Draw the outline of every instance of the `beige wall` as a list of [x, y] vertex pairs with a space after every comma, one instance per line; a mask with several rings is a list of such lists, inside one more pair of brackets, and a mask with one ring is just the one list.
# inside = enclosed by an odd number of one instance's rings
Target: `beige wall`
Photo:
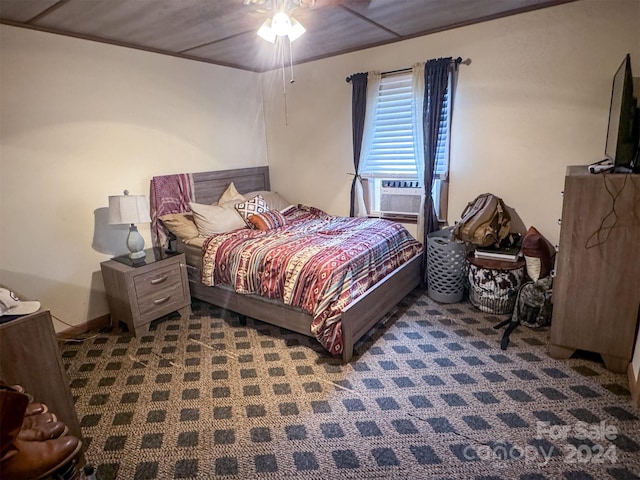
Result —
[[576, 2], [522, 14], [306, 64], [295, 67], [295, 83], [287, 86], [285, 118], [281, 74], [278, 70], [264, 75], [265, 109], [269, 155], [274, 187], [294, 198], [322, 207], [334, 214], [347, 214], [351, 177], [346, 174], [353, 171], [351, 129], [351, 88], [344, 78], [353, 73], [372, 70], [384, 71], [407, 67], [416, 62], [443, 56], [470, 58], [471, 66], [461, 66], [453, 119], [449, 221], [457, 221], [465, 205], [478, 194], [488, 191], [500, 196], [518, 213], [526, 227], [534, 225], [554, 244], [558, 242], [564, 173], [567, 165], [586, 164], [603, 159], [612, 77], [627, 52], [631, 54], [636, 70], [640, 74], [640, 2], [636, 0], [581, 0]]
[[[152, 175], [263, 165], [267, 165], [266, 146], [259, 75], [243, 71], [2, 25], [0, 29], [0, 143], [0, 281], [26, 297], [38, 299], [64, 322], [75, 325], [108, 313], [99, 264], [116, 253], [125, 253], [126, 227], [104, 227], [108, 195], [121, 194], [124, 189], [147, 196]], [[141, 232], [150, 246], [149, 225], [140, 225]], [[56, 330], [67, 328], [56, 320]]]

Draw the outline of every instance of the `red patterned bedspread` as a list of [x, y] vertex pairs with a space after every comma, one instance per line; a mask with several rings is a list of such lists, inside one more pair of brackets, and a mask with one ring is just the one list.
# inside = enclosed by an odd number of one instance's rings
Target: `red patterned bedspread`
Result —
[[311, 331], [320, 343], [332, 354], [341, 354], [343, 347], [340, 314], [344, 308], [378, 281], [422, 250], [422, 245], [414, 239], [401, 224], [385, 220], [330, 216], [318, 209], [299, 205], [282, 212], [289, 224], [269, 231], [241, 229], [209, 237], [203, 245], [202, 283], [209, 286], [230, 285], [239, 293], [253, 293], [299, 307], [313, 316]]

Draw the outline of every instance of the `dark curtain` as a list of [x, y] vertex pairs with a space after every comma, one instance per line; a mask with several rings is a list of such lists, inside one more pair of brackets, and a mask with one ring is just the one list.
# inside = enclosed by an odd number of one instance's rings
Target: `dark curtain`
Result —
[[440, 120], [448, 82], [448, 75], [452, 61], [451, 57], [429, 60], [425, 66], [425, 92], [423, 112], [425, 161], [424, 176], [425, 199], [423, 212], [424, 218], [424, 233], [423, 244], [425, 248], [422, 264], [423, 281], [426, 285], [427, 277], [427, 271], [426, 267], [427, 259], [426, 251], [428, 234], [438, 230], [438, 222], [431, 194], [433, 184], [435, 163]]
[[355, 174], [351, 185], [350, 208], [350, 216], [354, 216], [355, 196], [355, 183], [358, 179], [357, 171], [358, 172], [365, 118], [367, 91], [367, 73], [358, 73], [350, 76], [348, 80], [352, 85], [352, 121], [353, 155]]

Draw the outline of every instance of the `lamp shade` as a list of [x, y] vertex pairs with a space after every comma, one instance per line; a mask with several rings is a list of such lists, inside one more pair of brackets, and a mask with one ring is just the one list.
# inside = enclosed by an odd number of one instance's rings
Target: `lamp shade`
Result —
[[108, 224], [126, 224], [147, 223], [151, 222], [149, 214], [149, 209], [144, 195], [129, 195], [126, 190], [124, 195], [113, 196], [109, 196], [109, 213]]

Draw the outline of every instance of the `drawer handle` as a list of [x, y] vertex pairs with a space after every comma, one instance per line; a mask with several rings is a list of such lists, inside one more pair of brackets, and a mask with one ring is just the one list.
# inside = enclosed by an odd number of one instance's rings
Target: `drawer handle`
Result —
[[166, 275], [164, 275], [164, 276], [152, 279], [150, 283], [153, 285], [156, 285], [161, 283], [167, 280], [168, 276]]
[[155, 305], [159, 305], [165, 303], [169, 300], [171, 296], [169, 295], [158, 299], [153, 301], [153, 302]]

